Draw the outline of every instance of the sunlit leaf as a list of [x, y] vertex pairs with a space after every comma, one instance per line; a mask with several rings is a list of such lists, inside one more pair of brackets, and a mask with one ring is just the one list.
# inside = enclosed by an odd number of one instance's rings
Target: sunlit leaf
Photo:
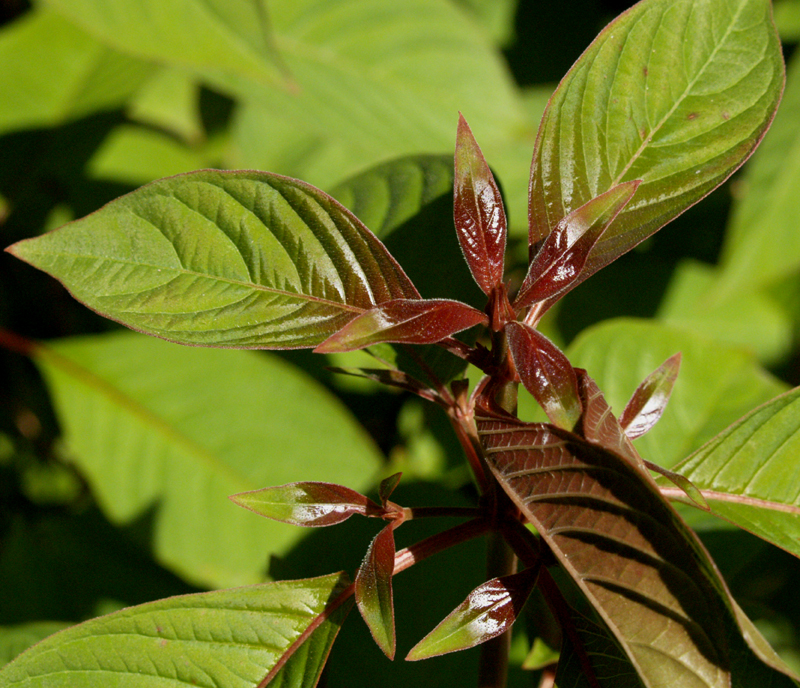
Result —
[[501, 194], [487, 163], [464, 117], [459, 117], [455, 157], [454, 202], [454, 218], [457, 235], [463, 254], [475, 280], [484, 293], [488, 295], [496, 287], [502, 283], [507, 230], [507, 222]]
[[396, 644], [392, 582], [395, 556], [394, 532], [394, 524], [388, 524], [371, 542], [364, 560], [356, 575], [355, 586], [355, 596], [358, 607], [375, 641], [381, 649], [390, 659], [394, 658]]
[[40, 621], [12, 626], [0, 627], [0, 667], [11, 661], [25, 650], [49, 636], [72, 625], [66, 622], [48, 621]]
[[341, 329], [315, 348], [316, 353], [326, 353], [350, 351], [385, 342], [415, 344], [428, 344], [437, 342], [451, 335], [479, 324], [487, 324], [486, 314], [460, 302], [441, 299], [399, 299], [386, 302], [354, 318]]
[[800, 387], [778, 397], [752, 412], [713, 439], [674, 469], [700, 489], [713, 512], [800, 557], [800, 448]]
[[531, 568], [515, 574], [493, 579], [481, 585], [470, 593], [464, 602], [452, 612], [430, 633], [413, 648], [405, 658], [409, 661], [415, 661], [470, 648], [496, 637], [510, 629], [520, 612], [536, 582], [539, 569]]
[[644, 380], [636, 390], [620, 416], [619, 421], [627, 436], [632, 439], [642, 436], [654, 426], [663, 414], [670, 396], [678, 374], [681, 357], [679, 352], [668, 359]]
[[524, 386], [537, 400], [554, 424], [567, 429], [572, 429], [581, 417], [582, 409], [576, 374], [568, 360], [560, 350], [539, 332], [518, 322], [511, 322], [507, 327], [508, 344], [518, 373]]
[[300, 650], [283, 668], [283, 675], [276, 685], [311, 688], [315, 685], [333, 640], [351, 605], [340, 598], [347, 583], [346, 574], [333, 574], [322, 578], [262, 584], [257, 586], [174, 597], [133, 607], [77, 625], [47, 638], [0, 671], [0, 683], [28, 688], [86, 688], [112, 684], [121, 688], [136, 688], [150, 684], [177, 688], [188, 685], [212, 685], [230, 688], [254, 688], [290, 652]]
[[531, 177], [530, 244], [539, 245], [563, 216], [622, 182], [641, 179], [636, 196], [592, 250], [580, 279], [584, 279], [625, 252], [719, 185], [749, 156], [768, 127], [778, 103], [783, 85], [782, 55], [768, 0], [644, 0], [621, 15], [598, 36], [562, 81], [547, 108], [537, 139]]
[[526, 277], [514, 302], [515, 308], [524, 308], [534, 303], [560, 296], [574, 285], [579, 278], [592, 249], [618, 215], [631, 200], [639, 185], [639, 181], [631, 181], [619, 185], [591, 200], [562, 219], [547, 237], [532, 260]]
[[334, 525], [344, 521], [355, 514], [379, 513], [380, 507], [360, 493], [340, 485], [317, 482], [300, 482], [280, 486], [270, 487], [238, 494], [229, 497], [237, 504], [267, 518], [299, 526], [313, 527]]
[[125, 525], [144, 518], [152, 519], [152, 550], [158, 562], [194, 583], [220, 588], [262, 581], [268, 555], [285, 553], [303, 534], [299, 529], [258, 517], [230, 503], [228, 495], [301, 480], [332, 480], [359, 488], [370, 486], [381, 462], [380, 455], [364, 431], [345, 408], [322, 387], [285, 361], [265, 354], [179, 346], [125, 331], [108, 335], [64, 340], [38, 347], [33, 356], [51, 392], [63, 437], [64, 453], [90, 484], [94, 496], [111, 522]]
[[645, 473], [618, 456], [552, 426], [487, 420], [478, 424], [490, 466], [505, 490], [553, 551], [557, 560], [578, 586], [616, 638], [648, 687], [675, 685], [719, 687], [728, 685], [730, 668], [724, 636], [724, 618], [729, 614], [718, 577], [695, 536], [685, 527]]
[[246, 348], [294, 348], [315, 346], [358, 314], [385, 300], [418, 297], [417, 291], [380, 242], [355, 217], [326, 194], [302, 182], [269, 173], [202, 171], [154, 182], [57, 231], [15, 244], [9, 251], [60, 279], [76, 298], [98, 312], [138, 330], [183, 343]]

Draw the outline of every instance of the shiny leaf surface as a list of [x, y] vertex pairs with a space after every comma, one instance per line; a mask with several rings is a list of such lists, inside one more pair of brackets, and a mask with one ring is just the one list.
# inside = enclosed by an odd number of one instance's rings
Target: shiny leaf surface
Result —
[[[288, 659], [277, 682], [268, 685], [314, 688], [332, 643], [350, 606], [347, 601], [326, 613], [326, 607], [337, 600], [347, 584], [346, 574], [333, 574], [322, 578], [262, 584], [257, 586], [174, 597], [129, 608], [73, 626], [44, 640], [0, 671], [0, 684], [22, 688], [93, 688], [112, 684], [121, 688], [139, 688], [145, 684], [178, 688], [188, 685], [216, 685], [231, 688], [254, 688], [279, 662]], [[297, 645], [316, 623], [321, 623], [301, 645]]]
[[539, 569], [531, 568], [515, 574], [493, 579], [483, 584], [471, 592], [463, 603], [447, 616], [435, 629], [416, 645], [412, 649], [406, 657], [407, 661], [416, 661], [473, 647], [498, 636], [510, 629], [519, 614], [536, 582]]
[[487, 163], [464, 117], [459, 116], [455, 155], [454, 202], [454, 221], [460, 246], [474, 279], [486, 295], [503, 282], [504, 256], [506, 244], [507, 222], [501, 194]]
[[635, 439], [643, 435], [651, 429], [661, 417], [668, 402], [679, 371], [681, 356], [680, 352], [670, 357], [656, 370], [647, 377], [636, 390], [618, 420], [629, 438]]
[[396, 647], [392, 579], [395, 555], [394, 532], [394, 524], [388, 524], [371, 542], [364, 560], [356, 575], [355, 586], [355, 597], [359, 610], [375, 641], [388, 658], [393, 660]]
[[558, 560], [608, 626], [640, 674], [646, 687], [683, 685], [719, 688], [730, 684], [723, 620], [728, 613], [716, 574], [697, 540], [658, 492], [649, 476], [618, 456], [566, 432], [545, 425], [486, 420], [478, 424], [490, 466], [507, 493], [548, 544]]
[[752, 412], [730, 427], [684, 461], [677, 465], [674, 470], [689, 479], [700, 489], [713, 512], [800, 557], [800, 421], [800, 387], [778, 397]]
[[635, 201], [629, 204], [592, 250], [580, 279], [584, 279], [630, 249], [724, 181], [749, 156], [768, 127], [778, 103], [783, 85], [782, 56], [768, 0], [643, 0], [627, 11], [602, 31], [561, 82], [547, 108], [538, 134], [530, 183], [530, 244], [537, 247], [563, 217], [593, 198], [623, 182], [642, 179]]
[[380, 513], [380, 507], [360, 493], [340, 485], [317, 482], [299, 482], [281, 486], [271, 487], [237, 494], [230, 497], [236, 504], [268, 518], [298, 526], [314, 527], [334, 525], [344, 521], [354, 514], [366, 515], [370, 513]]
[[329, 353], [350, 351], [385, 342], [415, 344], [428, 344], [437, 342], [453, 334], [488, 321], [485, 314], [463, 303], [441, 299], [420, 300], [416, 299], [400, 299], [387, 302], [364, 313], [349, 322], [315, 349], [316, 353]]
[[564, 354], [541, 333], [521, 323], [513, 322], [508, 324], [506, 329], [509, 347], [518, 374], [524, 386], [536, 399], [545, 411], [551, 422], [566, 429], [572, 429], [578, 421], [582, 412], [582, 406], [578, 391], [578, 383], [575, 371]]
[[527, 275], [514, 302], [515, 308], [524, 308], [542, 300], [552, 299], [564, 293], [578, 280], [592, 249], [617, 216], [631, 200], [639, 185], [640, 181], [631, 181], [619, 185], [591, 200], [562, 219], [548, 236], [532, 261]]
[[385, 300], [418, 297], [414, 287], [381, 243], [354, 216], [326, 194], [302, 182], [270, 173], [202, 171], [154, 182], [105, 206], [95, 213], [51, 233], [15, 244], [10, 252], [58, 278], [76, 298], [98, 312], [137, 330], [182, 343], [243, 348], [294, 348], [315, 346], [357, 315]]

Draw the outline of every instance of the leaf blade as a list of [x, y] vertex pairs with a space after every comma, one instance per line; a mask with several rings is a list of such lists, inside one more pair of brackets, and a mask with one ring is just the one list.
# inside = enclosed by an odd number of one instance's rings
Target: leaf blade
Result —
[[396, 646], [392, 580], [395, 556], [394, 531], [395, 523], [390, 523], [379, 532], [370, 544], [364, 560], [357, 573], [355, 583], [355, 593], [356, 603], [363, 618], [367, 625], [374, 640], [390, 660], [394, 658]]

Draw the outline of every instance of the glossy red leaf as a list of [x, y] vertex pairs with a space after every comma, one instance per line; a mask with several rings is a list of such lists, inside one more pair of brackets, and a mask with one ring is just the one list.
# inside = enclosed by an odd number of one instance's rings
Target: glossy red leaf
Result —
[[544, 424], [478, 419], [478, 426], [489, 466], [502, 487], [547, 544], [557, 560], [609, 628], [647, 686], [692, 686], [717, 688], [731, 685], [725, 622], [732, 618], [724, 585], [697, 537], [680, 519], [660, 493], [651, 477], [622, 457], [566, 431]]
[[409, 661], [415, 661], [470, 648], [495, 638], [511, 628], [536, 583], [539, 567], [527, 569], [519, 573], [490, 580], [477, 588], [429, 634], [414, 647], [405, 658]]
[[381, 513], [381, 508], [371, 500], [355, 491], [340, 485], [318, 482], [298, 482], [236, 494], [229, 498], [235, 503], [270, 519], [299, 526], [316, 527], [333, 525], [344, 521], [354, 514], [372, 515]]
[[630, 201], [641, 182], [637, 180], [620, 184], [581, 206], [560, 220], [544, 242], [531, 264], [527, 275], [518, 293], [514, 306], [519, 309], [561, 295], [572, 287], [581, 274], [591, 250], [609, 226]]
[[415, 299], [397, 299], [381, 304], [358, 316], [316, 348], [316, 353], [329, 353], [351, 351], [384, 342], [415, 344], [432, 344], [458, 332], [479, 324], [488, 324], [488, 319], [484, 313], [461, 302], [442, 299], [419, 300]]
[[626, 434], [631, 440], [643, 435], [653, 427], [661, 417], [668, 402], [678, 374], [682, 355], [678, 353], [668, 359], [642, 382], [636, 390], [621, 415], [619, 421]]
[[506, 326], [509, 347], [517, 372], [523, 385], [535, 398], [555, 425], [571, 430], [580, 419], [582, 410], [576, 373], [566, 357], [552, 342], [539, 332], [519, 322], [512, 322]]
[[500, 191], [475, 139], [465, 119], [460, 115], [458, 127], [455, 155], [454, 204], [454, 217], [457, 236], [467, 263], [475, 280], [484, 293], [488, 295], [492, 289], [502, 283], [506, 243], [507, 221]]
[[390, 659], [394, 659], [396, 644], [393, 599], [392, 577], [394, 570], [395, 546], [393, 533], [395, 524], [390, 522], [371, 542], [364, 560], [357, 573], [355, 581], [355, 595], [357, 606], [375, 641], [381, 649]]

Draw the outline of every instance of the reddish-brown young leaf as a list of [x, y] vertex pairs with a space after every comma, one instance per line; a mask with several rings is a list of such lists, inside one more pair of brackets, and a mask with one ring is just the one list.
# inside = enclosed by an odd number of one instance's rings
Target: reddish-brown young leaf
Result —
[[432, 344], [478, 324], [488, 324], [487, 315], [468, 305], [457, 301], [442, 299], [419, 300], [415, 299], [396, 299], [379, 305], [358, 316], [314, 349], [318, 353], [329, 353], [351, 351], [384, 342], [415, 344]]
[[544, 424], [478, 419], [478, 429], [486, 451], [488, 465], [505, 491], [548, 545], [559, 562], [609, 628], [648, 687], [667, 686], [730, 687], [730, 675], [725, 619], [732, 619], [723, 582], [697, 538], [663, 498], [649, 475], [618, 455], [559, 428]]
[[582, 408], [576, 373], [566, 357], [552, 342], [539, 332], [519, 322], [511, 322], [506, 327], [509, 349], [522, 384], [533, 395], [544, 410], [551, 422], [560, 427], [571, 430], [581, 418]]
[[379, 497], [383, 506], [385, 507], [388, 500], [399, 483], [403, 473], [398, 472], [388, 477], [381, 482], [379, 486]]
[[413, 647], [405, 660], [415, 661], [470, 648], [495, 638], [511, 628], [537, 581], [539, 568], [534, 566], [518, 573], [493, 579], [479, 586], [429, 634]]
[[668, 402], [678, 374], [682, 355], [678, 353], [669, 358], [656, 370], [647, 377], [637, 388], [620, 417], [619, 422], [625, 433], [631, 440], [643, 435], [651, 429], [661, 417]]
[[602, 235], [635, 194], [640, 182], [636, 180], [620, 184], [573, 211], [563, 218], [550, 233], [531, 263], [528, 273], [520, 289], [514, 304], [517, 309], [528, 307], [534, 303], [551, 299], [561, 295], [572, 287], [581, 274], [590, 252]]
[[276, 486], [232, 495], [230, 499], [241, 506], [268, 518], [298, 526], [313, 527], [327, 526], [341, 523], [354, 514], [375, 515], [382, 513], [381, 507], [365, 496], [351, 489], [340, 485], [309, 481]]
[[628, 460], [632, 465], [644, 468], [643, 461], [629, 439], [594, 380], [582, 369], [574, 369], [577, 375], [579, 392], [584, 410], [580, 426], [574, 430], [580, 435], [591, 443], [605, 448]]
[[391, 660], [395, 657], [396, 643], [393, 600], [392, 575], [394, 571], [395, 547], [393, 531], [396, 523], [389, 523], [371, 542], [365, 557], [356, 575], [355, 584], [355, 594], [357, 606], [375, 641], [381, 649]]
[[484, 293], [488, 295], [494, 287], [502, 283], [506, 243], [507, 223], [504, 207], [498, 186], [464, 117], [459, 115], [455, 156], [454, 203], [454, 217], [457, 236], [468, 266], [475, 280]]

